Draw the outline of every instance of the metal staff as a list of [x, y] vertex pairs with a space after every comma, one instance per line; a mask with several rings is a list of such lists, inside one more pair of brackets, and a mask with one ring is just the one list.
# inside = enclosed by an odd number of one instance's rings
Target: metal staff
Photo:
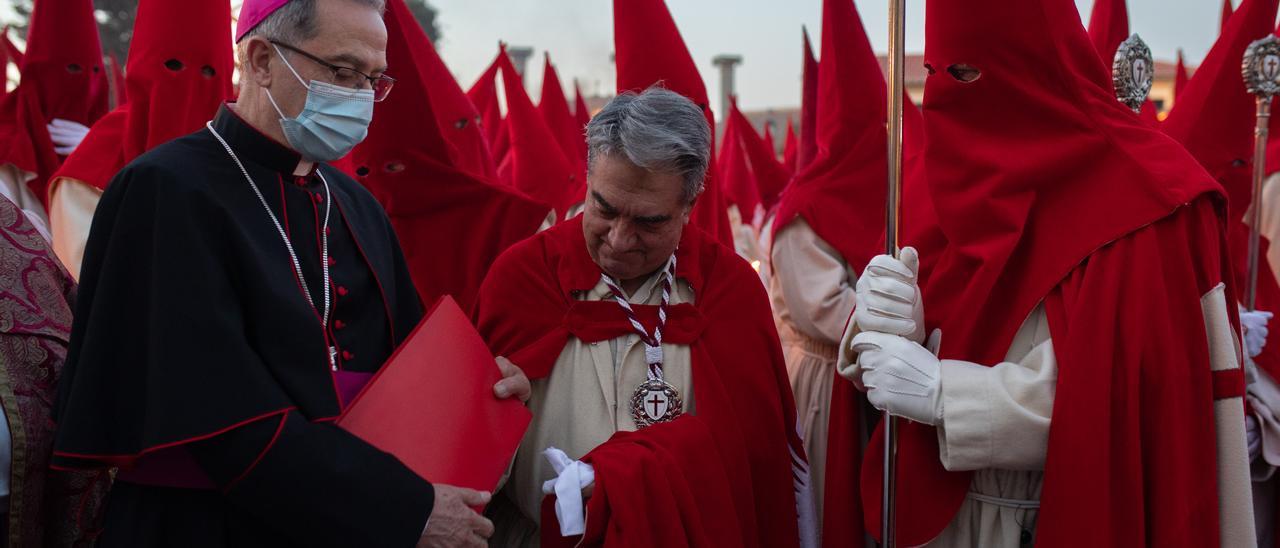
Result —
[[[886, 203], [886, 254], [898, 257], [900, 203], [903, 169], [902, 160], [903, 139], [902, 134], [903, 117], [905, 6], [905, 0], [890, 0], [889, 11], [889, 40], [888, 67], [889, 78], [888, 101], [888, 193]], [[896, 489], [896, 462], [898, 442], [898, 420], [885, 411], [885, 440], [881, 522], [882, 547], [889, 548], [895, 547]]]
[[1269, 130], [1270, 110], [1273, 96], [1280, 91], [1280, 41], [1274, 34], [1253, 42], [1247, 48], [1242, 61], [1242, 75], [1248, 92], [1256, 96], [1257, 107], [1252, 180], [1252, 199], [1248, 216], [1250, 228], [1248, 255], [1248, 276], [1244, 304], [1248, 311], [1255, 311], [1260, 252], [1261, 189], [1265, 174], [1266, 152]]

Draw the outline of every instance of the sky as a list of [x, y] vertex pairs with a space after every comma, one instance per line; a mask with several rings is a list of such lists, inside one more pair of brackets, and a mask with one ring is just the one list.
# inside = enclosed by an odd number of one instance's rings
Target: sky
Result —
[[[515, 46], [531, 46], [535, 51], [526, 83], [536, 101], [541, 85], [543, 52], [549, 52], [565, 86], [578, 77], [585, 93], [613, 91], [612, 2], [608, 0], [430, 0], [438, 8], [443, 37], [438, 49], [463, 87], [467, 88], [495, 57], [499, 39]], [[801, 83], [801, 26], [808, 26], [816, 50], [820, 40], [821, 0], [666, 0], [674, 18], [704, 77], [713, 106], [718, 106], [719, 76], [710, 59], [723, 53], [740, 54], [745, 59], [736, 72], [739, 103], [745, 111], [798, 106]], [[1178, 47], [1183, 48], [1187, 64], [1198, 64], [1217, 38], [1222, 0], [1128, 0], [1131, 32], [1136, 32], [1148, 43], [1157, 59], [1174, 61]], [[854, 0], [874, 49], [880, 53], [887, 49], [889, 0]], [[913, 53], [923, 52], [924, 0], [907, 0], [907, 51]], [[1075, 0], [1086, 24], [1094, 0]]]

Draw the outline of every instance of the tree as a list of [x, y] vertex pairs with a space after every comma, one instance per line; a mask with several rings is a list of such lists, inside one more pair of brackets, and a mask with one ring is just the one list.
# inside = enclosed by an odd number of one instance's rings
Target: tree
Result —
[[[103, 50], [106, 55], [114, 54], [122, 61], [127, 58], [129, 42], [132, 36], [134, 20], [138, 0], [93, 0]], [[434, 44], [439, 38], [440, 32], [436, 21], [438, 10], [429, 4], [429, 0], [406, 0], [407, 5]], [[16, 21], [10, 25], [17, 35], [25, 35], [32, 7], [32, 0], [11, 0], [12, 8], [17, 16]], [[244, 0], [229, 0], [235, 8]]]

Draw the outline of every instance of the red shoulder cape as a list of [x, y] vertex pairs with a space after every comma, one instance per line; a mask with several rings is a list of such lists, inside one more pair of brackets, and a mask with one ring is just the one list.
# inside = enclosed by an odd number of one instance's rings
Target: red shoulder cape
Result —
[[[670, 343], [690, 345], [697, 396], [697, 416], [636, 432], [620, 433], [590, 454], [598, 472], [586, 538], [610, 545], [632, 545], [632, 536], [620, 534], [622, 525], [645, 527], [660, 538], [677, 533], [691, 538], [726, 527], [737, 532], [746, 546], [793, 546], [798, 543], [793, 466], [805, 467], [802, 447], [795, 429], [795, 411], [781, 349], [765, 292], [753, 270], [730, 250], [688, 225], [679, 248], [677, 277], [691, 284], [697, 301], [671, 307], [664, 339]], [[581, 218], [575, 217], [511, 248], [495, 262], [480, 290], [473, 315], [479, 330], [496, 354], [507, 356], [535, 380], [549, 375], [570, 336], [591, 343], [632, 333], [625, 313], [613, 302], [581, 302], [573, 296], [596, 286], [601, 272], [587, 253]], [[676, 517], [636, 506], [644, 500], [619, 498], [651, 488], [656, 478], [624, 471], [659, 466], [668, 480], [681, 472], [661, 465], [663, 454], [680, 456], [685, 476], [705, 465], [689, 459], [688, 455], [715, 456], [714, 465], [732, 482], [703, 484], [697, 489], [681, 491], [673, 481], [660, 487], [672, 491], [676, 504], [665, 509]], [[637, 306], [636, 310], [648, 326], [656, 320], [656, 306]], [[713, 508], [715, 520], [702, 516]], [[708, 506], [717, 499], [729, 504]], [[631, 449], [627, 443], [649, 447]]]

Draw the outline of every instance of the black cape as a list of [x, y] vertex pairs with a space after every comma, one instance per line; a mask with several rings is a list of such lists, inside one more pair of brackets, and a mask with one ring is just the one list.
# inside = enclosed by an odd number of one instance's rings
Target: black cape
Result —
[[[180, 455], [213, 484], [202, 490], [180, 482], [131, 481], [124, 471], [110, 494], [101, 546], [413, 546], [432, 509], [434, 489], [396, 460], [331, 424], [343, 409], [328, 352], [334, 346], [340, 370], [375, 372], [422, 317], [422, 309], [388, 219], [379, 204], [358, 183], [327, 165], [318, 167], [332, 194], [330, 229], [332, 318], [322, 327], [323, 290], [320, 241], [327, 197], [318, 174], [294, 176], [300, 157], [256, 130], [224, 106], [212, 123], [241, 160], [263, 195], [260, 200], [223, 146], [206, 129], [169, 142], [136, 159], [112, 179], [96, 211], [86, 249], [68, 359], [58, 390], [54, 466], [69, 468], [116, 466], [131, 472], [152, 466], [158, 455]], [[307, 301], [280, 232], [263, 207], [264, 198], [290, 237], [316, 308]]]

